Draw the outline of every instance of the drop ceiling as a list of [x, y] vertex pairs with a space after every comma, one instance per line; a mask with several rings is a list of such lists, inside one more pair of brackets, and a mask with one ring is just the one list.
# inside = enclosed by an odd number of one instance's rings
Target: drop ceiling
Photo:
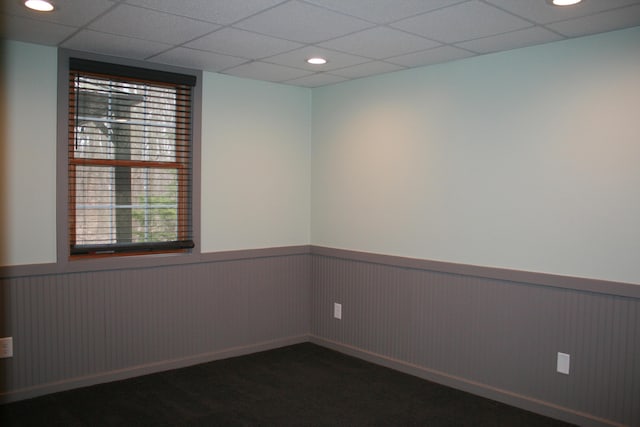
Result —
[[[57, 0], [55, 12], [46, 14], [27, 10], [20, 0], [2, 0], [0, 30], [2, 38], [199, 69], [242, 77], [308, 87], [316, 87], [367, 76], [450, 61], [490, 53], [609, 31], [640, 25], [640, 0], [585, 0], [579, 5], [561, 8], [549, 5], [546, 0], [123, 0]], [[323, 66], [312, 66], [305, 62], [308, 57], [320, 55], [329, 61]]]

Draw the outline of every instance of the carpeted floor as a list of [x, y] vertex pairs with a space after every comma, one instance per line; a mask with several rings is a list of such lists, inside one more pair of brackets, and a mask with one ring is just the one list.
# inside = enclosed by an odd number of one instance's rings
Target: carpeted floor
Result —
[[462, 392], [353, 358], [309, 343], [269, 351], [136, 378], [73, 390], [0, 406], [0, 423], [3, 427], [14, 426], [434, 426], [510, 426], [570, 426], [565, 423]]

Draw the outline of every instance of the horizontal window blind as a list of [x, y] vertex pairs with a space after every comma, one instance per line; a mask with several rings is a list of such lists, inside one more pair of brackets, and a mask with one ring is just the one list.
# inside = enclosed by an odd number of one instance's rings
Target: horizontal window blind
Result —
[[159, 71], [149, 70], [152, 80], [148, 79], [144, 69], [129, 67], [114, 67], [123, 75], [105, 74], [97, 70], [114, 71], [112, 64], [101, 65], [92, 61], [71, 61], [69, 79], [69, 134], [68, 157], [69, 185], [69, 235], [71, 255], [96, 254], [115, 254], [130, 252], [182, 251], [193, 247], [191, 212], [191, 178], [192, 174], [191, 125], [191, 94], [192, 80], [186, 76], [181, 83], [178, 75], [169, 74], [167, 79], [157, 79]]

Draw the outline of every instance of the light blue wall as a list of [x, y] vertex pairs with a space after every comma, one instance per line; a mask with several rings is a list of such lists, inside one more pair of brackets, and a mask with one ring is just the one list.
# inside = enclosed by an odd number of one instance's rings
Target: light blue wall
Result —
[[0, 95], [0, 177], [0, 265], [56, 262], [56, 202], [55, 198], [56, 156], [57, 51], [53, 48], [23, 43], [0, 41], [0, 50], [3, 56], [2, 81]]
[[309, 89], [275, 84], [204, 72], [202, 148], [202, 252], [310, 244], [310, 229], [310, 111], [311, 93]]
[[[242, 79], [205, 72], [203, 78], [201, 234], [202, 252], [309, 244], [310, 174], [310, 89]], [[5, 266], [56, 262], [56, 160], [57, 52], [55, 48], [17, 42], [4, 42], [4, 64], [2, 84], [2, 143], [0, 147], [1, 192], [0, 225], [0, 264]]]
[[[311, 244], [396, 255], [636, 283], [640, 283], [640, 229], [640, 191], [638, 100], [640, 96], [640, 28], [631, 29], [543, 45], [375, 77], [311, 90], [204, 73], [202, 169], [202, 252]], [[14, 265], [55, 262], [55, 181], [56, 49], [10, 41], [4, 44], [2, 162], [1, 265]]]
[[640, 123], [638, 109], [640, 97], [640, 27], [473, 58], [320, 88], [313, 91], [312, 195], [312, 243], [316, 245], [419, 258], [618, 281], [640, 284], [640, 166]]

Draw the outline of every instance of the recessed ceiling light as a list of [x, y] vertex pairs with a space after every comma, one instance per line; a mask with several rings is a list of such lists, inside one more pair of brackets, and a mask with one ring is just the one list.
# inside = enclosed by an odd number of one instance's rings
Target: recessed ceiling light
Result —
[[52, 11], [54, 10], [54, 6], [50, 1], [42, 0], [25, 0], [24, 5], [28, 8], [36, 11], [47, 12]]
[[581, 2], [583, 0], [547, 0], [549, 4], [557, 6], [569, 6], [577, 4]]
[[325, 58], [319, 57], [313, 57], [308, 59], [307, 58], [307, 63], [314, 65], [322, 65], [327, 63], [327, 61]]

